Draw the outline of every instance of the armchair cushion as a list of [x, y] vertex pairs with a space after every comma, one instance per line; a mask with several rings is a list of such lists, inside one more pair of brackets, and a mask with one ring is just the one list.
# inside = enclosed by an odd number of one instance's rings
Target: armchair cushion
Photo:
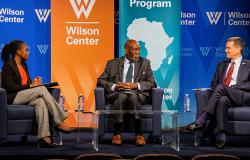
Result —
[[8, 135], [21, 134], [36, 135], [37, 133], [38, 128], [37, 124], [36, 119], [30, 119], [26, 120], [8, 120], [8, 124], [7, 122], [8, 127], [8, 131], [7, 133]]
[[36, 119], [35, 113], [35, 109], [34, 106], [24, 105], [7, 105], [7, 114], [8, 120], [23, 120], [32, 119]]
[[232, 107], [234, 108], [229, 108], [228, 113], [228, 120], [231, 121], [249, 121], [250, 123], [250, 107]]

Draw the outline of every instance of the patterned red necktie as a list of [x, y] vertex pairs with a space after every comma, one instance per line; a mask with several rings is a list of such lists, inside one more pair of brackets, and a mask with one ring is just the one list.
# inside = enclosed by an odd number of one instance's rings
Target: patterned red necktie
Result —
[[231, 81], [232, 75], [234, 68], [234, 66], [235, 62], [233, 61], [231, 66], [227, 73], [225, 80], [224, 85], [229, 86]]

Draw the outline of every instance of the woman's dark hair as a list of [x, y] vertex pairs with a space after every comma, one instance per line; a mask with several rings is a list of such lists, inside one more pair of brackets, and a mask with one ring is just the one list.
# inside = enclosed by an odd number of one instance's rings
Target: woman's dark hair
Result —
[[7, 62], [5, 61], [9, 60], [10, 56], [10, 53], [13, 57], [15, 55], [17, 50], [20, 49], [21, 49], [22, 45], [24, 42], [19, 40], [12, 40], [9, 44], [5, 44], [3, 47], [1, 56], [1, 60], [4, 62]]

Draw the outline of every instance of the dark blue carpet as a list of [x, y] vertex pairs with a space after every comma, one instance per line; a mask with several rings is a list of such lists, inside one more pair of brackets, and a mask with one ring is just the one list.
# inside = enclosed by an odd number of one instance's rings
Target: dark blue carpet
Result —
[[221, 154], [237, 156], [241, 159], [250, 159], [250, 141], [249, 137], [245, 136], [227, 136], [227, 148], [222, 150], [215, 149], [215, 144], [210, 143], [207, 139], [207, 145], [195, 147], [194, 144], [194, 133], [180, 133], [180, 151], [176, 151], [171, 148], [169, 144], [164, 145], [149, 143], [147, 139], [147, 133], [144, 136], [147, 142], [147, 146], [135, 146], [135, 139], [134, 134], [122, 134], [123, 146], [112, 146], [111, 144], [112, 134], [108, 133], [104, 139], [104, 143], [99, 144], [99, 150], [96, 152], [91, 144], [91, 140], [92, 136], [91, 132], [81, 132], [81, 136], [85, 137], [81, 139], [86, 142], [77, 142], [77, 132], [66, 135], [63, 134], [63, 146], [57, 146], [53, 149], [45, 148], [38, 148], [37, 143], [36, 136], [28, 136], [28, 142], [21, 142], [20, 135], [8, 136], [7, 140], [2, 141], [2, 146], [0, 149], [0, 158], [1, 160], [13, 158], [17, 158], [34, 159], [38, 160], [43, 159], [67, 159], [72, 160], [81, 155], [95, 153], [107, 153], [120, 155], [126, 159], [132, 159], [138, 155], [149, 154], [171, 154], [179, 156], [185, 159], [191, 160], [191, 158], [198, 155], [211, 154]]

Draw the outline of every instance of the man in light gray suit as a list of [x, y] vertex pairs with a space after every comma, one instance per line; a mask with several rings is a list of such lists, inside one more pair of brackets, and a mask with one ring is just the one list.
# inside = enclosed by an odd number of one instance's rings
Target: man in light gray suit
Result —
[[[106, 103], [113, 103], [115, 107], [114, 109], [117, 110], [129, 109], [130, 110], [141, 110], [141, 105], [146, 104], [151, 98], [151, 89], [157, 87], [150, 64], [150, 60], [140, 57], [140, 46], [138, 42], [134, 40], [128, 40], [124, 46], [125, 56], [108, 61], [105, 69], [97, 81], [97, 87], [103, 87], [105, 90], [105, 97]], [[114, 136], [112, 140], [112, 145], [121, 145], [122, 143], [120, 133], [121, 127], [123, 123], [123, 114], [115, 114], [114, 117]], [[141, 126], [141, 115], [135, 114], [134, 117], [134, 123], [136, 135], [136, 145], [147, 145], [142, 135]]]

